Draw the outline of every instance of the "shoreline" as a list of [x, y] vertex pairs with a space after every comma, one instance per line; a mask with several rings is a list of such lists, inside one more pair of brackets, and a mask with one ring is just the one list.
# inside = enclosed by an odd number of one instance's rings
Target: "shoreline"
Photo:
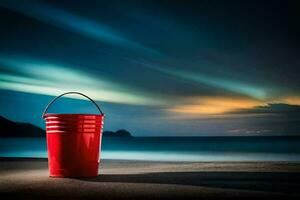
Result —
[[[157, 161], [137, 160], [115, 159], [101, 159], [99, 166], [100, 171], [103, 168], [108, 169], [112, 166], [114, 167], [118, 166], [126, 168], [130, 173], [135, 171], [133, 169], [137, 168], [141, 170], [150, 171], [147, 169], [151, 168], [156, 171], [164, 170], [168, 171], [168, 168], [177, 171], [180, 169], [187, 171], [221, 171], [228, 172], [232, 171], [239, 172], [283, 172], [300, 173], [300, 162], [296, 161], [266, 161], [262, 162], [258, 161], [204, 161], [200, 162], [194, 161], [193, 162], [189, 161], [184, 162], [180, 161]], [[48, 163], [48, 158], [20, 157], [0, 157], [0, 163], [20, 163], [20, 166], [29, 168], [34, 163]], [[16, 166], [12, 168], [17, 169], [21, 167]], [[1, 166], [0, 171], [1, 173]]]
[[[300, 166], [300, 161], [272, 161], [274, 160], [266, 161], [239, 161], [235, 160], [229, 161], [231, 160], [225, 161], [221, 160], [220, 162], [219, 160], [213, 161], [167, 161], [153, 160], [127, 159], [101, 159], [102, 162], [102, 160], [109, 161], [117, 161], [144, 162], [164, 163], [288, 163], [299, 164]], [[48, 159], [49, 158], [39, 157], [6, 157], [0, 156], [0, 161], [47, 161]]]

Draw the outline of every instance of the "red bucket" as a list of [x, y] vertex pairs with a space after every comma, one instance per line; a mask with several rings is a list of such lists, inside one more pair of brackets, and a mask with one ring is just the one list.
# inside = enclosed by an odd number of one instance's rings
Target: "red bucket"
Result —
[[[50, 177], [93, 177], [98, 176], [98, 170], [100, 159], [100, 154], [102, 133], [104, 114], [96, 103], [92, 99], [85, 95], [77, 92], [67, 92], [53, 99], [47, 106], [43, 114], [46, 124], [47, 145], [48, 151], [48, 161]], [[52, 114], [46, 113], [49, 108], [57, 99], [66, 94], [78, 94], [87, 98], [97, 107], [101, 114]]]

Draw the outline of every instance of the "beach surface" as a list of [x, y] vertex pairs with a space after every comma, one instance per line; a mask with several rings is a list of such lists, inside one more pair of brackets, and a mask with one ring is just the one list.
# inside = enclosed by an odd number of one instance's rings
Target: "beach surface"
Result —
[[73, 178], [49, 178], [47, 160], [40, 159], [0, 158], [0, 199], [7, 199], [17, 198], [30, 199], [141, 199], [230, 199], [234, 198], [243, 199], [265, 199], [269, 198], [276, 199], [300, 199], [300, 163], [286, 162], [166, 162], [115, 160], [102, 160], [98, 177], [77, 179]]

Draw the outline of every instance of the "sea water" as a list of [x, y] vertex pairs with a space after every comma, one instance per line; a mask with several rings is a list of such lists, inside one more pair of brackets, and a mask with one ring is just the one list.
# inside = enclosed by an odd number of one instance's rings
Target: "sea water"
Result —
[[[219, 137], [175, 138], [140, 138], [104, 137], [102, 143], [101, 159], [114, 159], [137, 160], [164, 161], [190, 161], [194, 162], [203, 161], [290, 161], [300, 161], [300, 137]], [[28, 157], [47, 158], [47, 147], [45, 138], [0, 138], [0, 157]]]

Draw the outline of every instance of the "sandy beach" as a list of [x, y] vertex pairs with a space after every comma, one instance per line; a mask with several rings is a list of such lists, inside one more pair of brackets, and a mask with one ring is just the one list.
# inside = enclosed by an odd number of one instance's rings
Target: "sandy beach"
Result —
[[283, 199], [292, 198], [296, 199], [300, 198], [300, 163], [282, 162], [205, 162], [201, 163], [183, 162], [159, 162], [137, 161], [115, 160], [105, 160], [101, 161], [100, 172], [99, 176], [95, 178], [76, 179], [72, 178], [48, 178], [47, 160], [43, 159], [16, 159], [0, 158], [0, 193], [1, 199], [8, 199], [17, 197], [27, 199], [47, 199], [51, 198], [62, 199], [170, 199], [179, 198], [190, 199], [194, 198], [201, 199], [227, 199], [234, 198], [245, 199], [262, 198]]

